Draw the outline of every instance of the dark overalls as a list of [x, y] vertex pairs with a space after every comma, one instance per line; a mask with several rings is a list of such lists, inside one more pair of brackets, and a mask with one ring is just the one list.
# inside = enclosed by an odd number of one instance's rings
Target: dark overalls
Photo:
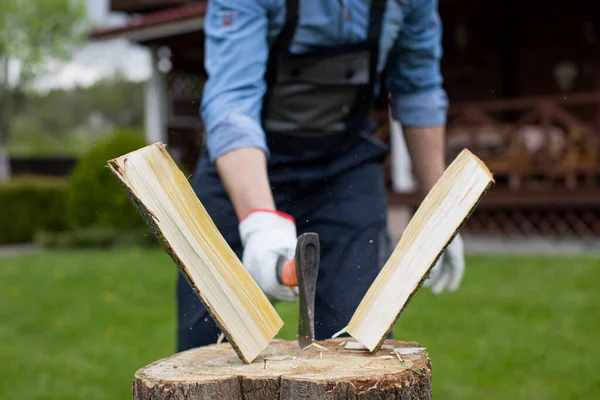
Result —
[[[384, 185], [383, 162], [387, 148], [373, 136], [373, 127], [370, 119], [376, 87], [379, 43], [385, 0], [372, 1], [370, 24], [366, 41], [338, 46], [313, 48], [311, 52], [300, 55], [291, 54], [289, 49], [298, 21], [298, 0], [287, 0], [286, 23], [271, 47], [266, 73], [267, 91], [264, 97], [262, 121], [271, 155], [268, 164], [268, 173], [277, 209], [290, 214], [296, 219], [298, 234], [310, 231], [318, 233], [322, 251], [315, 303], [315, 335], [318, 340], [327, 338], [346, 326], [364, 295], [391, 253], [387, 232], [386, 192]], [[238, 219], [215, 167], [204, 154], [200, 159], [192, 181], [193, 188], [227, 242], [241, 260], [243, 251], [238, 232]], [[178, 336], [178, 351], [214, 343], [220, 332], [186, 280], [180, 275], [178, 282], [179, 327]]]

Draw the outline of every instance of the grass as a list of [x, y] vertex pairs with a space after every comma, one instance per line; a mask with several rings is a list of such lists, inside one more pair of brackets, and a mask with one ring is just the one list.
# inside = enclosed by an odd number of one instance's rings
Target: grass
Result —
[[[596, 366], [600, 351], [597, 340], [600, 336], [600, 259], [568, 257], [469, 257], [464, 284], [458, 293], [435, 296], [425, 289], [418, 292], [394, 329], [398, 339], [416, 341], [426, 347], [432, 358], [434, 397], [442, 399], [576, 399], [600, 398], [600, 374]], [[162, 251], [120, 251], [111, 252], [48, 252], [0, 260], [0, 399], [131, 399], [131, 379], [137, 369], [157, 359], [172, 354], [175, 348], [175, 267]], [[297, 328], [296, 304], [279, 304], [277, 308], [287, 323], [278, 337], [293, 338]]]

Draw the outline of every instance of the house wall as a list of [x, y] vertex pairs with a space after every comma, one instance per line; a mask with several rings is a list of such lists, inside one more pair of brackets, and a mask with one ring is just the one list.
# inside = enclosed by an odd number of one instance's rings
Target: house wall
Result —
[[[543, 3], [517, 0], [440, 0], [440, 13], [444, 26], [442, 72], [452, 105], [467, 103], [476, 107], [483, 101], [553, 95], [575, 96], [575, 92], [589, 92], [600, 89], [598, 50], [600, 3], [577, 0], [566, 2], [550, 0]], [[491, 234], [523, 236], [543, 235], [600, 236], [600, 208], [593, 201], [597, 188], [594, 184], [598, 167], [597, 154], [589, 151], [591, 142], [580, 146], [585, 152], [570, 145], [569, 152], [557, 154], [557, 162], [542, 164], [558, 167], [549, 175], [528, 185], [507, 187], [505, 170], [511, 173], [521, 161], [535, 176], [540, 170], [530, 170], [538, 164], [534, 156], [507, 155], [510, 140], [496, 145], [498, 151], [489, 151], [489, 142], [480, 143], [486, 151], [478, 153], [494, 168], [498, 184], [473, 214], [465, 231], [477, 234]], [[166, 126], [168, 143], [186, 172], [193, 173], [194, 165], [203, 148], [203, 129], [199, 114], [203, 83], [206, 78], [203, 68], [203, 39], [201, 31], [158, 40], [147, 45], [170, 47], [172, 70], [165, 76], [168, 100]], [[390, 189], [390, 204], [409, 206], [419, 202], [410, 198], [411, 194], [403, 194], [407, 165], [400, 172], [398, 160], [388, 158], [386, 176]], [[379, 125], [376, 135], [385, 141], [390, 139], [385, 93], [381, 95], [373, 116]], [[583, 172], [587, 186], [572, 187], [565, 183], [562, 158], [569, 155], [573, 171]], [[582, 120], [589, 121], [600, 115], [597, 101], [587, 106], [568, 111]], [[519, 113], [501, 111], [493, 114], [494, 123], [503, 124], [508, 120], [517, 118], [528, 110]], [[564, 80], [568, 81], [574, 65], [576, 73], [563, 87], [556, 76], [556, 66], [565, 61], [562, 72]], [[448, 133], [449, 144], [456, 135]], [[396, 184], [392, 185], [392, 177], [398, 177]], [[391, 147], [402, 146], [397, 140]], [[541, 206], [546, 207], [541, 211], [535, 211]], [[487, 112], [485, 106], [478, 111]], [[533, 109], [539, 105], [532, 102]]]
[[[452, 102], [457, 103], [496, 99], [572, 93], [600, 89], [600, 18], [600, 3], [578, 0], [567, 2], [552, 0], [543, 3], [517, 0], [495, 0], [483, 2], [469, 0], [447, 1], [441, 0], [440, 11], [444, 27], [444, 55], [442, 66], [446, 87]], [[566, 87], [561, 87], [555, 75], [557, 66], [564, 62], [568, 63], [562, 72], [569, 75], [571, 66], [575, 66], [577, 74]]]

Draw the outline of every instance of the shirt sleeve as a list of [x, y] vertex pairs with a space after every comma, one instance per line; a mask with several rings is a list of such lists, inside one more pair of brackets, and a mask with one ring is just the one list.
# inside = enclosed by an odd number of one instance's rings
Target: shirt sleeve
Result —
[[260, 120], [263, 94], [266, 88], [264, 77], [269, 51], [267, 39], [268, 29], [268, 8], [259, 0], [210, 0], [205, 18], [205, 67], [208, 77], [204, 88], [201, 109], [201, 114], [205, 128], [207, 150], [210, 160], [214, 162], [218, 157], [232, 150], [247, 147], [259, 148], [269, 155], [265, 137]]
[[437, 0], [413, 0], [412, 5], [405, 18], [405, 23], [390, 53], [390, 58], [388, 62], [388, 84], [392, 116], [405, 126], [432, 126], [445, 124], [448, 102], [446, 93], [442, 86], [443, 82], [440, 69], [440, 63], [442, 55], [442, 25], [437, 8]]

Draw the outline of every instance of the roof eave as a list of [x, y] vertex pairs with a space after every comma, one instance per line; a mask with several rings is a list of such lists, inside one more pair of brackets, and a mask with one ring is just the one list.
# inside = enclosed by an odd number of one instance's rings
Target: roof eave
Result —
[[183, 34], [202, 31], [204, 22], [204, 16], [184, 21], [176, 21], [169, 23], [154, 26], [142, 27], [135, 29], [110, 32], [93, 32], [89, 37], [96, 41], [121, 38], [141, 43], [153, 40], [160, 39]]
[[178, 7], [174, 7], [170, 9], [132, 18], [129, 22], [124, 25], [118, 27], [104, 28], [100, 28], [90, 32], [89, 37], [93, 41], [108, 40], [118, 38], [122, 38], [141, 43], [149, 41], [203, 30], [204, 18], [206, 7], [203, 3], [193, 3], [189, 5]]

